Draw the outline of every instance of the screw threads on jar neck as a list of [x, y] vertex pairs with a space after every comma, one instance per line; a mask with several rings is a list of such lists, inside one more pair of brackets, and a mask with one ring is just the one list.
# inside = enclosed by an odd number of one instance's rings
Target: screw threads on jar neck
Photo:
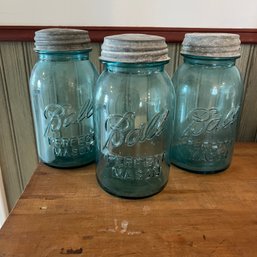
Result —
[[35, 39], [35, 51], [61, 52], [74, 51], [90, 51], [91, 49], [89, 42], [90, 44], [90, 39], [87, 31], [74, 29], [68, 29], [53, 28], [49, 29], [45, 29], [37, 31], [36, 31], [34, 39]]
[[240, 39], [239, 35], [235, 34], [223, 33], [187, 33], [182, 43], [182, 47], [181, 52], [182, 55], [187, 55], [207, 57], [222, 58], [232, 57], [236, 58], [240, 57]]
[[102, 46], [101, 56], [100, 59], [105, 62], [133, 63], [149, 63], [160, 62], [169, 60], [167, 44], [165, 42], [165, 38], [157, 36], [152, 35], [140, 34], [122, 34], [120, 35], [108, 36], [104, 38], [104, 42]]

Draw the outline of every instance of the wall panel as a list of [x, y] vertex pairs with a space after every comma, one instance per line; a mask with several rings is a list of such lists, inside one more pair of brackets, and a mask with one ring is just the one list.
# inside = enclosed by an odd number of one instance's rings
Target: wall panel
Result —
[[8, 90], [8, 82], [6, 76], [7, 71], [6, 71], [4, 59], [2, 57], [2, 51], [1, 44], [0, 49], [0, 122], [0, 165], [2, 170], [3, 180], [6, 192], [7, 200], [10, 209], [13, 206], [23, 189], [23, 185], [22, 181], [18, 156], [18, 151], [16, 143], [16, 138], [14, 128], [10, 102]]
[[244, 102], [241, 118], [240, 127], [238, 138], [239, 141], [257, 141], [257, 133], [256, 135], [257, 129], [257, 45], [251, 47], [249, 57], [246, 61], [246, 70], [244, 79], [245, 83], [245, 87]]

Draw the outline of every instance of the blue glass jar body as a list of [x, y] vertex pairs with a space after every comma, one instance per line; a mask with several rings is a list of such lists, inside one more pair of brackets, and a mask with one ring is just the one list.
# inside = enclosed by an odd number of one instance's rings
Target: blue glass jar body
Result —
[[169, 163], [168, 159], [170, 143], [170, 135], [175, 99], [174, 90], [170, 79], [164, 70], [164, 64], [168, 62], [144, 64], [130, 64], [110, 62], [105, 62], [105, 69], [98, 79], [95, 95], [95, 102], [94, 106], [95, 110], [96, 145], [97, 167], [97, 178], [101, 186], [108, 192], [117, 196], [128, 198], [140, 198], [150, 196], [157, 193], [162, 190], [168, 181], [169, 171]]
[[172, 79], [175, 88], [177, 104], [175, 118], [173, 141], [171, 149], [171, 161], [176, 165], [187, 170], [198, 173], [213, 173], [224, 170], [230, 165], [238, 127], [243, 91], [243, 87], [240, 74], [235, 64], [236, 58], [221, 58], [203, 57], [184, 55], [184, 62], [175, 73]]
[[95, 160], [95, 151], [93, 117], [93, 88], [98, 76], [96, 71], [89, 59], [89, 50], [84, 51], [55, 52], [41, 51], [38, 52], [39, 58], [32, 71], [30, 81], [30, 91], [38, 154], [42, 162], [51, 166], [63, 168], [82, 166]]

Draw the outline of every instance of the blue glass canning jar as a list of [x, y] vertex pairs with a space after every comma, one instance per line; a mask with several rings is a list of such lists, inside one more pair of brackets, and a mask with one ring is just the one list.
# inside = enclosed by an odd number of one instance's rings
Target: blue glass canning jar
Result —
[[89, 59], [89, 53], [91, 49], [89, 45], [90, 40], [87, 31], [68, 29], [46, 29], [35, 32], [35, 50], [38, 54], [39, 59], [32, 71], [30, 81], [30, 91], [38, 154], [40, 159], [45, 163], [51, 166], [64, 168], [69, 167], [75, 167], [87, 164], [95, 160], [95, 151], [93, 119], [93, 104], [92, 91], [98, 76], [96, 71]]
[[164, 70], [164, 66], [169, 60], [167, 46], [163, 37], [138, 34], [123, 34], [105, 37], [102, 47], [101, 59], [104, 64], [104, 70], [97, 82], [94, 105], [96, 134], [97, 156], [97, 178], [101, 186], [108, 192], [117, 196], [128, 198], [138, 198], [150, 196], [162, 190], [167, 182], [169, 174], [169, 165], [168, 156], [170, 144], [170, 136], [175, 100], [174, 90], [170, 79]]
[[205, 33], [192, 33], [185, 35], [181, 52], [184, 58], [184, 62], [175, 73], [172, 79], [175, 88], [177, 104], [175, 118], [175, 124], [173, 136], [173, 141], [171, 149], [171, 159], [174, 164], [184, 169], [197, 173], [213, 173], [224, 170], [230, 165], [239, 122], [243, 91], [243, 87], [239, 71], [235, 65], [236, 59], [240, 57], [240, 42], [239, 35], [233, 34]]

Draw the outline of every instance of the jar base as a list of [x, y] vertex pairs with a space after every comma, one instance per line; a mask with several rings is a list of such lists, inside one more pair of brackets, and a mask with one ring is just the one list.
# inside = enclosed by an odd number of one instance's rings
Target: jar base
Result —
[[93, 160], [83, 164], [66, 166], [58, 166], [58, 164], [54, 164], [54, 162], [50, 163], [44, 162], [42, 159], [41, 162], [48, 166], [52, 168], [67, 170], [70, 169], [74, 169], [86, 166], [91, 164], [95, 162], [95, 160]]
[[100, 180], [96, 174], [96, 178], [98, 183], [102, 189], [106, 192], [111, 195], [119, 198], [135, 200], [138, 199], [142, 199], [151, 197], [161, 192], [166, 186], [168, 182], [168, 181], [161, 187], [160, 187], [158, 191], [154, 192], [153, 193], [140, 196], [132, 196], [120, 194], [114, 192], [110, 190], [101, 183]]
[[171, 164], [177, 167], [183, 171], [189, 172], [192, 173], [206, 175], [210, 175], [224, 172], [226, 170], [229, 168], [230, 164], [224, 167], [224, 168], [212, 170], [206, 170], [208, 169], [204, 170], [196, 169], [194, 170], [186, 167], [182, 165], [178, 164], [174, 162], [171, 162]]

